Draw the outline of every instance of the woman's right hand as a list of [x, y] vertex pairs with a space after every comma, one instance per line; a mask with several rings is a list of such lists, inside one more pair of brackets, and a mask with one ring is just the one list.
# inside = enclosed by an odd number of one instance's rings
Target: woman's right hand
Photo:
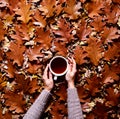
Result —
[[72, 58], [70, 59], [69, 57], [68, 62], [69, 62], [68, 65], [68, 70], [65, 77], [66, 77], [66, 79], [68, 83], [68, 88], [74, 88], [75, 87], [74, 83], [75, 75], [77, 70], [76, 69], [76, 63], [74, 59]]

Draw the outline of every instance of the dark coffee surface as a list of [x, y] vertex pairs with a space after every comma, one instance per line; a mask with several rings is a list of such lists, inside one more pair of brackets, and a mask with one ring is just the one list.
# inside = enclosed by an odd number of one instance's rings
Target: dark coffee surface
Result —
[[67, 65], [66, 61], [62, 58], [56, 58], [52, 61], [51, 65], [51, 68], [53, 71], [54, 72], [58, 74], [59, 74], [63, 73], [66, 69]]

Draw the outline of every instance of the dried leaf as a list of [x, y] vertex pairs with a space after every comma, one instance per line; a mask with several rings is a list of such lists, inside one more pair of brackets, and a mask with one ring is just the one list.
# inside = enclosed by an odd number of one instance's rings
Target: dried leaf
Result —
[[25, 109], [24, 111], [25, 107], [25, 100], [23, 99], [23, 95], [14, 93], [14, 92], [7, 91], [4, 96], [5, 100], [6, 98], [5, 105], [8, 106], [10, 111], [14, 111], [16, 113], [24, 113]]
[[23, 0], [20, 0], [22, 1], [18, 3], [18, 7], [15, 9], [14, 9], [16, 14], [21, 16], [17, 18], [19, 19], [17, 20], [21, 20], [23, 23], [28, 23], [31, 19], [32, 11], [30, 10], [31, 6], [30, 2], [29, 4], [25, 2], [27, 1]]
[[102, 57], [103, 48], [101, 47], [102, 45], [102, 43], [97, 40], [97, 39], [92, 37], [92, 39], [91, 37], [88, 41], [88, 46], [85, 47], [85, 50], [88, 54], [88, 56], [93, 64], [95, 65], [99, 65], [98, 64], [100, 60], [103, 56]]
[[23, 46], [21, 46], [17, 43], [11, 42], [10, 45], [10, 52], [8, 52], [6, 53], [10, 60], [11, 58], [13, 60], [13, 64], [15, 64], [15, 62], [18, 66], [22, 66], [23, 62], [24, 59], [23, 54], [25, 51], [25, 47]]

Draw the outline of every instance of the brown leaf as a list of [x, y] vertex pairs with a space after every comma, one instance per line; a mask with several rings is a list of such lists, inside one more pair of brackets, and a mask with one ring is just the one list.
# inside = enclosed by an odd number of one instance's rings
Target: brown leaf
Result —
[[14, 63], [9, 60], [8, 61], [7, 65], [7, 69], [3, 69], [6, 71], [4, 72], [8, 72], [7, 73], [6, 77], [7, 76], [10, 78], [14, 78], [14, 73], [15, 75], [16, 69], [14, 65], [12, 64]]
[[30, 80], [30, 78], [25, 79], [25, 76], [21, 74], [16, 74], [15, 77], [15, 81], [16, 83], [14, 89], [19, 92], [23, 92], [23, 94], [31, 94], [36, 92], [36, 91], [39, 87], [37, 83], [37, 79], [34, 79]]
[[19, 30], [19, 26], [16, 26], [15, 29], [16, 33], [14, 34], [12, 34], [10, 35], [12, 39], [14, 39], [19, 45], [23, 45], [24, 41], [23, 43], [23, 37], [21, 36], [21, 32]]
[[7, 84], [6, 77], [2, 75], [1, 71], [0, 74], [0, 91], [4, 89], [4, 86], [5, 88]]
[[44, 16], [49, 17], [53, 16], [56, 9], [55, 5], [56, 7], [56, 0], [43, 0], [41, 3], [41, 5], [39, 9], [39, 10], [43, 12], [42, 15], [46, 15]]
[[16, 31], [16, 35], [18, 35], [18, 37], [17, 39], [16, 37], [17, 41], [18, 39], [19, 37], [20, 38], [19, 41], [20, 39], [23, 43], [23, 41], [31, 41], [29, 40], [33, 37], [34, 31], [34, 29], [32, 23], [26, 24], [23, 23], [19, 26], [14, 27], [16, 28], [15, 31]]
[[85, 50], [88, 54], [88, 56], [93, 64], [96, 65], [98, 65], [99, 62], [102, 57], [103, 48], [101, 47], [102, 45], [102, 43], [95, 38], [91, 37], [88, 41], [88, 46], [85, 47]]
[[118, 0], [111, 0], [115, 3], [116, 3], [120, 4], [120, 1]]
[[47, 23], [46, 24], [46, 19], [42, 16], [39, 10], [35, 10], [34, 16], [33, 16], [36, 22], [37, 20], [38, 24], [42, 27], [45, 27]]
[[112, 64], [110, 67], [107, 65], [104, 66], [104, 72], [102, 72], [103, 76], [102, 81], [104, 83], [114, 82], [114, 80], [119, 80], [119, 78], [118, 74], [120, 74], [120, 64]]
[[56, 37], [55, 41], [56, 40], [57, 41], [61, 41], [67, 43], [71, 42], [73, 38], [72, 31], [72, 27], [71, 29], [70, 24], [64, 19], [62, 18], [57, 21], [57, 25], [58, 29], [56, 30], [54, 29], [52, 30]]
[[57, 52], [58, 55], [61, 55], [66, 57], [67, 55], [67, 48], [66, 44], [65, 44], [62, 42], [54, 42], [53, 48], [54, 47], [53, 49]]
[[69, 17], [71, 19], [76, 19], [80, 16], [81, 16], [79, 11], [82, 7], [81, 8], [81, 3], [79, 2], [75, 3], [77, 2], [74, 0], [67, 0], [66, 3], [66, 7], [64, 7], [64, 10], [66, 14], [67, 12], [67, 17]]
[[[112, 60], [115, 59], [115, 58], [120, 56], [120, 50], [119, 45], [115, 44], [111, 45], [113, 46], [108, 45], [108, 49], [109, 50], [105, 51], [104, 58], [105, 60], [110, 61], [112, 58]], [[118, 44], [119, 44], [119, 43], [118, 42]]]
[[23, 54], [25, 51], [25, 47], [22, 45], [21, 47], [18, 43], [17, 41], [17, 43], [13, 42], [11, 42], [10, 45], [10, 52], [8, 52], [6, 53], [10, 60], [11, 58], [13, 60], [13, 64], [15, 64], [15, 62], [18, 66], [22, 66], [24, 59]]
[[104, 9], [104, 4], [103, 3], [105, 2], [98, 0], [94, 0], [90, 3], [86, 4], [86, 6], [85, 7], [88, 13], [88, 15], [90, 18], [94, 18], [95, 16], [99, 16], [99, 13], [102, 11], [100, 11], [103, 7]]
[[4, 36], [6, 32], [5, 27], [4, 29], [4, 25], [0, 19], [0, 42], [4, 40]]
[[20, 15], [20, 17], [18, 17], [18, 20], [20, 20], [24, 23], [28, 23], [31, 18], [32, 12], [30, 9], [31, 8], [31, 4], [29, 3], [30, 4], [26, 3], [26, 1], [25, 0], [21, 0], [18, 4], [18, 7], [15, 9], [14, 10], [17, 15]]
[[48, 49], [51, 47], [51, 43], [52, 39], [50, 36], [50, 30], [44, 31], [45, 30], [41, 28], [37, 28], [39, 29], [36, 29], [36, 39], [35, 37], [34, 41], [41, 44], [43, 48]]
[[39, 64], [28, 63], [28, 68], [27, 69], [28, 73], [34, 74], [38, 73], [39, 69], [43, 68], [42, 67], [42, 63], [41, 65]]
[[88, 93], [86, 89], [82, 86], [77, 85], [76, 87], [77, 89], [78, 95], [80, 99], [80, 102], [85, 103], [86, 101], [90, 101], [90, 99], [88, 97]]
[[108, 119], [108, 115], [107, 110], [110, 109], [106, 106], [105, 106], [104, 102], [103, 104], [99, 102], [98, 101], [94, 110], [93, 108], [93, 112], [96, 118], [101, 119]]
[[83, 20], [81, 20], [81, 22], [78, 27], [77, 32], [77, 34], [80, 40], [84, 41], [88, 39], [87, 38], [90, 34], [92, 32], [90, 28], [87, 28], [87, 20], [86, 22], [83, 18]]
[[18, 4], [19, 0], [14, 0], [16, 1], [10, 0], [5, 0], [7, 1], [9, 5], [8, 6], [10, 10], [10, 11], [14, 13], [13, 10], [14, 9], [16, 9]]
[[5, 105], [8, 106], [10, 111], [14, 111], [16, 113], [23, 113], [25, 108], [25, 103], [26, 105], [24, 98], [23, 100], [23, 95], [14, 93], [14, 92], [7, 91], [4, 96], [5, 100], [6, 98]]
[[3, 55], [4, 53], [2, 52], [4, 51], [0, 49], [0, 63], [3, 59]]
[[96, 16], [90, 24], [93, 28], [94, 30], [98, 32], [102, 31], [105, 25], [105, 21], [103, 21], [103, 18], [99, 16], [97, 18]]
[[0, 119], [12, 119], [12, 114], [11, 113], [7, 111], [7, 113], [6, 111], [4, 115], [2, 112], [3, 111], [2, 108], [0, 108]]
[[114, 89], [111, 87], [108, 89], [107, 90], [108, 95], [106, 97], [106, 105], [109, 106], [117, 106], [119, 104], [120, 98], [120, 93], [115, 94]]
[[110, 4], [109, 6], [104, 8], [104, 12], [106, 13], [105, 18], [105, 20], [109, 23], [117, 24], [115, 23], [117, 22], [120, 15], [119, 9], [119, 5], [115, 5], [111, 7]]
[[77, 64], [80, 65], [87, 62], [86, 61], [85, 59], [87, 56], [86, 52], [83, 50], [84, 49], [79, 46], [76, 46], [75, 50], [73, 51], [74, 53], [74, 57]]
[[58, 101], [57, 101], [53, 102], [53, 103], [50, 108], [51, 108], [50, 112], [55, 119], [60, 118], [58, 119], [63, 119], [65, 114], [66, 116], [67, 114], [67, 109], [65, 103], [62, 103], [62, 104]]
[[87, 84], [85, 84], [85, 88], [88, 90], [90, 95], [95, 96], [97, 92], [98, 94], [100, 91], [101, 85], [102, 87], [100, 80], [102, 79], [99, 78], [95, 75], [90, 78], [85, 79], [87, 80]]
[[26, 55], [27, 55], [30, 61], [37, 60], [39, 59], [37, 58], [42, 58], [43, 56], [43, 54], [39, 51], [43, 48], [42, 47], [41, 45], [36, 45], [38, 46], [34, 46], [34, 48], [30, 48], [26, 51]]
[[120, 37], [120, 35], [116, 34], [118, 33], [118, 29], [116, 27], [112, 27], [108, 28], [109, 27], [104, 27], [104, 29], [102, 33], [101, 34], [101, 38], [102, 36], [101, 40], [105, 43], [108, 44], [106, 43], [113, 42], [112, 40], [116, 39]]
[[[58, 89], [57, 87], [56, 91], [53, 92], [58, 96], [59, 96], [59, 100], [61, 100], [65, 101], [67, 98], [67, 91], [66, 93], [67, 88], [65, 84], [66, 83], [61, 83], [58, 85]], [[59, 80], [59, 79], [58, 78], [58, 80]], [[65, 80], [65, 79], [64, 78], [64, 80]]]

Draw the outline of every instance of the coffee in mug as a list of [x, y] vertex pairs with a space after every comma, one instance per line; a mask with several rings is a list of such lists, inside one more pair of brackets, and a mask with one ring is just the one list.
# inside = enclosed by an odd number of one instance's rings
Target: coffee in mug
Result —
[[68, 63], [67, 59], [62, 56], [56, 56], [52, 58], [49, 65], [49, 68], [52, 74], [55, 76], [54, 79], [55, 81], [57, 78], [57, 76], [62, 76], [67, 72], [68, 68]]

